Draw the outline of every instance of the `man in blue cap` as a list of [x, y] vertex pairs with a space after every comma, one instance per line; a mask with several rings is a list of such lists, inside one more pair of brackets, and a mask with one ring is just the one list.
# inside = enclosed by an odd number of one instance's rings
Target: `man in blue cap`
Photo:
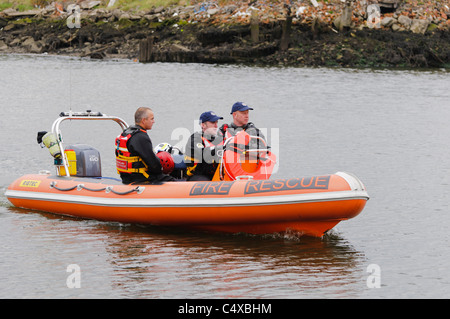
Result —
[[[266, 141], [265, 137], [259, 129], [251, 122], [249, 122], [249, 111], [254, 109], [242, 102], [237, 102], [232, 105], [231, 113], [234, 121], [230, 124], [225, 124], [221, 126], [220, 130], [225, 140], [233, 136], [240, 131], [244, 130], [250, 135], [260, 137], [265, 141]], [[260, 146], [259, 140], [257, 144], [251, 147], [266, 148], [265, 146]]]
[[213, 111], [208, 111], [201, 114], [199, 120], [202, 131], [193, 133], [190, 137], [186, 145], [185, 157], [185, 161], [187, 168], [187, 181], [211, 181], [218, 166], [219, 160], [218, 151], [222, 149], [221, 144], [223, 140], [222, 136], [218, 135], [218, 120], [222, 120], [224, 117], [217, 116]]

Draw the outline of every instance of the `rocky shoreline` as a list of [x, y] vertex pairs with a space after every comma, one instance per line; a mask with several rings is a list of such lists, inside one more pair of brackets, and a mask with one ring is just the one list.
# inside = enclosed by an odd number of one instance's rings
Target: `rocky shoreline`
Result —
[[0, 53], [23, 53], [69, 55], [99, 59], [123, 58], [144, 62], [221, 63], [279, 66], [328, 66], [396, 68], [450, 68], [450, 6], [442, 1], [435, 4], [420, 5], [412, 2], [402, 3], [397, 9], [382, 8], [376, 19], [367, 12], [367, 1], [337, 2], [296, 1], [294, 5], [275, 5], [269, 1], [258, 1], [220, 6], [214, 1], [188, 6], [159, 7], [143, 11], [126, 11], [107, 7], [100, 1], [55, 2], [45, 7], [22, 12], [11, 8], [0, 11]]

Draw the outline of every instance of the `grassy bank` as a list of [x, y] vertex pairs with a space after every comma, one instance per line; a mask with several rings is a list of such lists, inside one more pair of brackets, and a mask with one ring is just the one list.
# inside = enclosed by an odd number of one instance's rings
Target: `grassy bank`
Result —
[[[116, 0], [113, 7], [115, 8], [119, 8], [123, 10], [128, 10], [139, 9], [144, 10], [149, 9], [153, 7], [166, 6], [179, 5], [183, 6], [190, 5], [196, 1], [182, 0]], [[19, 11], [23, 11], [30, 10], [36, 7], [44, 7], [49, 4], [53, 3], [53, 0], [0, 0], [0, 11], [9, 8], [13, 8]], [[102, 0], [99, 7], [105, 7], [109, 4], [110, 0]], [[60, 0], [59, 2], [65, 2], [68, 0]]]
[[[147, 10], [153, 7], [168, 6], [187, 6], [202, 2], [204, 1], [192, 0], [116, 0], [112, 7], [124, 10], [124, 11], [131, 10]], [[54, 2], [68, 2], [71, 0], [0, 0], [0, 11], [9, 8], [13, 8], [19, 11], [23, 11], [30, 10], [37, 7], [44, 7]], [[238, 2], [244, 3], [247, 1], [218, 0], [219, 1], [213, 1], [219, 5], [225, 5]], [[101, 0], [99, 7], [107, 7], [111, 0]], [[282, 0], [266, 0], [267, 3], [282, 3]], [[70, 2], [74, 2], [77, 0], [73, 0]], [[328, 0], [324, 1], [328, 3]]]

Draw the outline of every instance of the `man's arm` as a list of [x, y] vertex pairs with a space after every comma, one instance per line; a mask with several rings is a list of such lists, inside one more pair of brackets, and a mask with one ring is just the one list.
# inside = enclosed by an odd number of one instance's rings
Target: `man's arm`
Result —
[[148, 170], [150, 174], [158, 174], [162, 173], [162, 167], [159, 158], [154, 154], [152, 143], [148, 135], [144, 133], [136, 133], [130, 141], [128, 146], [130, 150], [134, 150], [142, 159], [148, 166]]

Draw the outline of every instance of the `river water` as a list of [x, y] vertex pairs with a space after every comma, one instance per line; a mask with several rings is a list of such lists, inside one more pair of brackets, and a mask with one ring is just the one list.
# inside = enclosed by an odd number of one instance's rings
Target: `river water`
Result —
[[[65, 57], [17, 55], [0, 55], [1, 154], [0, 183], [0, 298], [264, 298], [279, 299], [314, 298], [450, 298], [450, 206], [450, 149], [447, 144], [450, 139], [450, 75], [448, 71], [372, 70], [313, 68], [266, 68], [188, 64], [141, 64], [127, 60], [95, 61]], [[218, 235], [67, 218], [15, 208], [5, 198], [4, 193], [10, 182], [24, 174], [53, 169], [51, 155], [36, 143], [36, 132], [49, 129], [61, 111], [82, 111], [89, 109], [121, 117], [130, 124], [137, 106], [150, 106], [155, 112], [156, 124], [149, 133], [154, 143], [167, 142], [181, 147], [189, 133], [196, 129], [195, 122], [201, 112], [211, 109], [229, 121], [231, 105], [237, 101], [243, 101], [252, 106], [251, 119], [258, 127], [264, 128], [279, 161], [274, 178], [287, 178], [347, 171], [356, 175], [364, 182], [371, 197], [362, 213], [355, 218], [341, 223], [324, 239], [287, 236]], [[98, 125], [64, 122], [62, 127], [66, 143], [78, 142], [91, 144], [101, 151], [103, 175], [117, 177], [114, 167], [113, 140], [121, 130], [114, 122]], [[69, 288], [73, 266], [79, 270], [78, 287]]]

